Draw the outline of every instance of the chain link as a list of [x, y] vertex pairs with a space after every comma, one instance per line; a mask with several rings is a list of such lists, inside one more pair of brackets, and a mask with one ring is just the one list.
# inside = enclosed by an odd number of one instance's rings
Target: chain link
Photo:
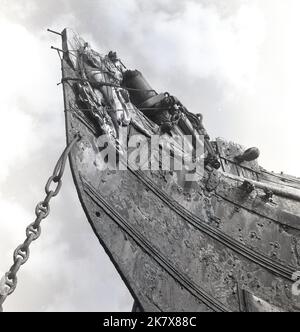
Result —
[[[17, 273], [22, 265], [26, 263], [29, 258], [30, 251], [29, 248], [32, 242], [38, 239], [41, 234], [41, 222], [50, 214], [50, 203], [51, 199], [59, 194], [62, 184], [62, 179], [64, 172], [67, 159], [69, 154], [76, 142], [78, 142], [81, 138], [78, 133], [71, 142], [67, 146], [58, 160], [53, 172], [53, 173], [48, 180], [45, 187], [46, 196], [44, 200], [38, 203], [35, 209], [36, 220], [26, 228], [26, 238], [24, 242], [15, 249], [13, 256], [14, 263], [6, 274], [2, 278], [0, 282], [0, 312], [2, 312], [3, 308], [2, 306], [7, 297], [13, 293], [17, 285]], [[56, 187], [51, 189], [52, 184], [56, 185]]]

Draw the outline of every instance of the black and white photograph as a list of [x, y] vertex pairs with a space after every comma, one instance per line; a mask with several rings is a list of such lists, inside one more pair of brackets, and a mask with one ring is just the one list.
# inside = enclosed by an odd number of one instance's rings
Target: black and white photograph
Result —
[[300, 40], [300, 0], [0, 0], [0, 111], [0, 320], [9, 312], [72, 312], [99, 313], [98, 326], [134, 329], [140, 327], [199, 327], [199, 314], [217, 312], [300, 312]]

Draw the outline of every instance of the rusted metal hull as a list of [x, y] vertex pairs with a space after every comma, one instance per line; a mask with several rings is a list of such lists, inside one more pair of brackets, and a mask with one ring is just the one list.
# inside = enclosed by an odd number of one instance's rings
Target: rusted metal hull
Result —
[[[192, 185], [183, 182], [177, 172], [135, 170], [130, 167], [126, 170], [102, 170], [98, 167], [99, 159], [99, 148], [97, 144], [98, 128], [94, 121], [79, 109], [75, 86], [76, 79], [83, 78], [77, 67], [77, 51], [84, 43], [66, 29], [63, 33], [63, 77], [70, 79], [63, 81], [64, 89], [67, 141], [71, 140], [78, 131], [82, 139], [75, 147], [70, 157], [71, 170], [82, 206], [96, 235], [117, 269], [140, 309], [146, 311], [300, 311], [300, 298], [292, 294], [293, 272], [300, 270], [300, 181], [295, 178], [271, 174], [260, 168], [256, 162], [238, 164], [234, 157], [243, 151], [241, 146], [221, 140], [212, 143], [222, 168], [218, 169], [207, 168], [203, 178]], [[146, 119], [138, 120], [145, 128], [144, 135], [155, 130], [156, 126]], [[131, 135], [144, 133], [133, 121], [129, 125]], [[255, 185], [251, 192], [242, 187], [245, 179]], [[272, 199], [266, 193], [268, 187], [273, 188]]]

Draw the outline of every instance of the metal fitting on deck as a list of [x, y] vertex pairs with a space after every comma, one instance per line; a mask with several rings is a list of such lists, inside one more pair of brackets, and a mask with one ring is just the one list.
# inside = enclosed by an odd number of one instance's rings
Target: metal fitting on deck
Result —
[[250, 182], [246, 180], [245, 180], [242, 185], [241, 187], [245, 192], [249, 194], [253, 192], [255, 189], [254, 183], [253, 185], [251, 182]]
[[265, 195], [263, 197], [264, 200], [267, 201], [272, 201], [273, 195], [274, 195], [273, 191], [272, 191], [268, 189], [265, 190]]
[[235, 157], [235, 160], [239, 163], [245, 162], [246, 161], [248, 162], [256, 160], [260, 155], [260, 152], [258, 148], [254, 147], [247, 150], [242, 154], [240, 155]]

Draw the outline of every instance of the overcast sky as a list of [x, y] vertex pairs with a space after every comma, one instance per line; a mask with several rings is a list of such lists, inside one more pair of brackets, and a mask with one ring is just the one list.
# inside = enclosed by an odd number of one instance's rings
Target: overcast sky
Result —
[[[72, 27], [101, 52], [116, 50], [128, 67], [141, 70], [156, 90], [174, 93], [191, 111], [203, 113], [206, 128], [212, 137], [223, 137], [249, 147], [256, 146], [261, 150], [260, 164], [268, 169], [300, 176], [299, 138], [300, 134], [299, 96], [300, 58], [299, 36], [300, 26], [300, 2], [296, 0], [86, 0], [0, 0], [0, 75], [1, 118], [0, 125], [0, 275], [11, 266], [13, 249], [23, 241], [25, 227], [34, 220], [34, 207], [44, 196], [44, 186], [65, 143], [62, 90], [55, 85], [61, 78], [58, 56], [50, 48], [51, 44], [60, 47], [59, 37], [46, 32], [47, 27], [60, 31], [65, 27]], [[11, 311], [129, 311], [132, 305], [131, 297], [90, 228], [79, 203], [68, 167], [61, 193], [52, 203], [50, 216], [43, 225], [41, 238], [32, 245], [30, 259], [20, 272], [18, 288], [7, 301], [4, 309]]]

